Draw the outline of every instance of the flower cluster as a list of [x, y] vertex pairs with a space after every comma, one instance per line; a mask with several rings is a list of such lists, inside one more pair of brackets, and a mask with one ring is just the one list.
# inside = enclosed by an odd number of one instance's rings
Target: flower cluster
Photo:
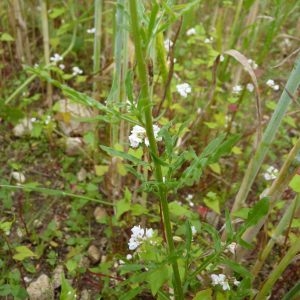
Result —
[[50, 61], [56, 64], [58, 62], [63, 60], [63, 57], [57, 53], [55, 53], [51, 58], [50, 56]]
[[129, 241], [128, 246], [129, 246], [129, 250], [134, 250], [140, 246], [143, 242], [152, 238], [154, 233], [153, 229], [152, 228], [148, 229], [149, 228], [143, 229], [139, 224], [138, 226], [134, 226], [131, 230], [132, 234]]
[[165, 50], [169, 52], [172, 46], [173, 46], [173, 42], [169, 39], [166, 39], [164, 42], [164, 44]]
[[243, 89], [244, 88], [240, 85], [237, 85], [232, 88], [232, 93], [237, 94], [239, 94]]
[[184, 83], [176, 85], [176, 88], [179, 94], [184, 97], [187, 97], [188, 94], [191, 93], [191, 86], [187, 83]]
[[86, 32], [89, 34], [93, 34], [97, 31], [96, 30], [95, 28], [89, 28], [91, 29], [87, 29]]
[[278, 84], [275, 84], [274, 80], [270, 79], [268, 80], [267, 80], [266, 84], [270, 87], [275, 91], [278, 91], [280, 87], [279, 86]]
[[265, 179], [266, 180], [268, 181], [276, 179], [277, 176], [279, 172], [278, 169], [272, 166], [270, 166], [263, 175]]
[[209, 44], [213, 42], [213, 37], [208, 37], [210, 38], [206, 38], [204, 41], [205, 44]]
[[74, 76], [79, 75], [83, 73], [83, 69], [82, 71], [79, 67], [76, 66], [72, 68], [73, 73], [71, 74]]
[[191, 28], [187, 30], [186, 35], [189, 36], [197, 34], [196, 33], [196, 32], [195, 28]]
[[220, 285], [221, 285], [223, 290], [226, 291], [226, 290], [230, 290], [230, 287], [228, 281], [226, 277], [226, 275], [222, 274], [212, 274], [211, 276], [212, 284], [213, 286]]
[[254, 60], [250, 59], [248, 59], [248, 62], [252, 68], [254, 70], [258, 68], [258, 66]]
[[[147, 147], [149, 146], [149, 140], [146, 134], [146, 131], [144, 127], [137, 125], [135, 125], [131, 131], [131, 135], [129, 135], [129, 139], [130, 145], [132, 148], [137, 148], [140, 144], [144, 142]], [[154, 136], [157, 142], [158, 141], [162, 141], [162, 137], [159, 137], [158, 134], [160, 130], [160, 127], [156, 125], [153, 125]]]
[[246, 86], [246, 87], [249, 92], [253, 92], [254, 90], [254, 85], [252, 83], [248, 83]]

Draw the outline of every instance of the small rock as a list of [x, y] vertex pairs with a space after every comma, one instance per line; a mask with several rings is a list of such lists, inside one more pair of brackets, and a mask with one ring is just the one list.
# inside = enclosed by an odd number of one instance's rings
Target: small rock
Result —
[[33, 128], [31, 119], [24, 118], [13, 128], [13, 132], [16, 137], [22, 137], [22, 136], [30, 134]]
[[82, 256], [79, 262], [78, 266], [82, 268], [89, 268], [90, 264], [90, 261], [87, 257], [83, 256]]
[[79, 137], [67, 137], [65, 143], [65, 148], [66, 154], [71, 155], [69, 156], [74, 156], [79, 154], [82, 152], [83, 142], [81, 138]]
[[24, 174], [21, 172], [20, 172], [15, 171], [11, 173], [12, 178], [13, 178], [19, 183], [24, 183], [26, 179]]
[[44, 274], [43, 274], [39, 276], [37, 280], [33, 282], [28, 286], [27, 291], [30, 300], [50, 300], [54, 299], [54, 292], [50, 280], [48, 276]]
[[90, 300], [91, 298], [89, 291], [87, 289], [83, 289], [81, 292], [80, 300]]
[[88, 256], [92, 262], [92, 263], [96, 263], [100, 261], [100, 257], [101, 257], [99, 249], [94, 245], [91, 245], [88, 249], [87, 254], [88, 252]]
[[97, 222], [101, 222], [101, 220], [105, 219], [105, 218], [107, 215], [106, 209], [100, 206], [98, 206], [94, 211], [94, 215], [95, 219]]
[[64, 275], [64, 269], [62, 265], [58, 265], [54, 270], [53, 272], [52, 279], [52, 284], [54, 288], [55, 289], [61, 286], [62, 275], [63, 277]]
[[73, 135], [83, 135], [87, 132], [93, 130], [95, 127], [95, 123], [81, 122], [75, 119], [82, 118], [90, 118], [94, 116], [93, 110], [81, 104], [76, 103], [69, 100], [62, 99], [55, 103], [55, 108], [57, 111], [57, 117], [59, 120], [59, 125], [64, 134], [68, 136]]
[[77, 174], [77, 180], [80, 182], [84, 181], [87, 177], [87, 171], [83, 168], [81, 168]]

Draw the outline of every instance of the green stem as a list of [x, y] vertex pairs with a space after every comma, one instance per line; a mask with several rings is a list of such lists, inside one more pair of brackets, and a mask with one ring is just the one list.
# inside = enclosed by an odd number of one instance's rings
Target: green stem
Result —
[[[101, 48], [102, 22], [102, 0], [95, 0], [94, 5], [94, 23], [95, 33], [94, 38], [93, 59], [93, 74], [97, 74], [100, 70], [101, 62], [100, 56], [101, 52]], [[97, 99], [98, 86], [97, 82], [93, 82], [93, 97]]]
[[265, 260], [266, 260], [270, 253], [275, 243], [284, 230], [288, 227], [288, 225], [291, 221], [294, 215], [295, 210], [300, 206], [300, 196], [298, 195], [297, 195], [287, 208], [279, 223], [276, 228], [272, 234], [271, 238], [268, 243], [266, 247], [264, 248], [262, 253], [255, 263], [253, 268], [251, 272], [253, 276], [253, 278], [256, 278]]
[[263, 300], [267, 299], [268, 294], [270, 293], [274, 284], [282, 274], [286, 268], [300, 250], [300, 238], [298, 238], [292, 245], [286, 254], [282, 259], [280, 262], [274, 269], [268, 277], [267, 281], [266, 281], [261, 289], [258, 293], [255, 298], [255, 300]]
[[232, 210], [232, 212], [239, 210], [244, 203], [247, 197], [251, 187], [265, 157], [270, 145], [274, 138], [278, 130], [279, 126], [292, 99], [291, 98], [295, 93], [299, 85], [300, 81], [300, 61], [299, 57], [296, 61], [294, 69], [291, 73], [287, 83], [281, 96], [275, 111], [264, 133], [261, 141], [258, 146], [257, 150], [250, 162], [247, 169], [240, 188], [235, 200]]
[[[149, 95], [149, 90], [146, 64], [145, 63], [145, 59], [143, 55], [139, 30], [139, 23], [137, 9], [136, 0], [130, 0], [130, 5], [131, 25], [135, 48], [138, 72], [141, 86], [141, 94], [140, 99], [144, 113], [146, 131], [149, 141], [149, 149], [152, 157], [159, 157], [158, 149], [153, 130], [152, 109], [152, 104]], [[164, 225], [168, 246], [169, 253], [172, 258], [175, 258], [175, 246], [174, 246], [167, 198], [167, 191], [164, 185], [161, 167], [157, 160], [153, 159], [156, 180], [159, 182], [159, 190], [160, 200], [163, 216]], [[177, 261], [178, 260], [174, 259], [172, 265], [174, 277], [174, 283], [175, 299], [182, 300], [184, 299], [183, 295], [182, 286]]]
[[[298, 157], [300, 149], [300, 140], [299, 138], [295, 145], [290, 152], [281, 169], [276, 179], [268, 191], [266, 195], [269, 199], [270, 205], [269, 213], [258, 222], [255, 226], [248, 228], [241, 238], [248, 243], [251, 243], [257, 235], [260, 230], [266, 222], [269, 214], [271, 211], [277, 200], [281, 195], [288, 185], [288, 184], [297, 172], [300, 163]], [[247, 250], [243, 248], [238, 248], [236, 252], [236, 259], [239, 260], [243, 257]]]

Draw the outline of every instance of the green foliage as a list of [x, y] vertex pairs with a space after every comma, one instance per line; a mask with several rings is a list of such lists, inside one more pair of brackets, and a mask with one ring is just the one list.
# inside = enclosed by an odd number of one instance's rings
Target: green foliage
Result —
[[[258, 173], [262, 163], [279, 168], [284, 165], [292, 144], [296, 146], [298, 123], [296, 93], [299, 82], [299, 60], [284, 87], [296, 47], [298, 2], [268, 1], [258, 5], [258, 1], [184, 1], [120, 1], [103, 3], [99, 0], [87, 7], [80, 2], [68, 1], [63, 5], [49, 1], [39, 10], [31, 4], [20, 9], [15, 1], [10, 5], [0, 4], [2, 15], [0, 72], [3, 78], [0, 93], [0, 298], [28, 299], [22, 279], [44, 273], [51, 277], [58, 264], [64, 264], [66, 275], [62, 279], [60, 299], [73, 299], [82, 296], [78, 287], [86, 287], [93, 299], [130, 299], [154, 297], [158, 299], [247, 299], [267, 282], [270, 274], [265, 271], [254, 277], [249, 266], [261, 263], [262, 240], [254, 236], [250, 242], [246, 234], [265, 226], [265, 238], [272, 241], [275, 225], [285, 213], [290, 191], [299, 193], [300, 175], [295, 175], [288, 185], [280, 179], [270, 182]], [[57, 102], [63, 97], [92, 111], [90, 116], [71, 119], [70, 112], [60, 115]], [[127, 137], [135, 124], [145, 128], [149, 142], [133, 149]], [[273, 278], [279, 278], [278, 257], [284, 257], [285, 249], [274, 247], [265, 268], [274, 267]], [[296, 240], [299, 220], [293, 210], [285, 238], [285, 246]], [[81, 139], [80, 152], [74, 155], [62, 145], [68, 137]], [[61, 126], [62, 118], [66, 126], [93, 124], [95, 128], [65, 134]], [[127, 250], [132, 228], [139, 225], [141, 230], [136, 249]], [[212, 285], [211, 274], [225, 274], [231, 290], [225, 291], [221, 284]], [[297, 296], [299, 283], [287, 283], [285, 299]], [[25, 134], [15, 134], [16, 128], [25, 119], [30, 123]], [[99, 259], [91, 259], [90, 245], [99, 249]], [[241, 252], [259, 248], [245, 261]], [[14, 175], [15, 171], [24, 173], [25, 182], [19, 182]], [[266, 194], [272, 184], [272, 197], [257, 200], [261, 195]], [[183, 83], [189, 84], [185, 95], [177, 86]], [[295, 171], [298, 166], [297, 157], [288, 169]], [[242, 92], [235, 93], [232, 85], [242, 85]], [[278, 87], [266, 85], [267, 79], [273, 79]], [[160, 127], [157, 137], [153, 133], [153, 123]], [[16, 26], [9, 16], [15, 16], [22, 26]], [[254, 85], [255, 94], [246, 87], [252, 81]], [[104, 210], [99, 220], [95, 213], [97, 209]], [[267, 122], [262, 140], [259, 132]], [[81, 74], [74, 72], [75, 65], [82, 69]], [[146, 229], [154, 229], [150, 238]]]

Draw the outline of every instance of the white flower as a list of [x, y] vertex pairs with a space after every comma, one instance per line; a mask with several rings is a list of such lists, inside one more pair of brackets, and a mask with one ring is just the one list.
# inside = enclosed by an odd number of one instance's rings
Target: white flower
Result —
[[250, 59], [248, 59], [248, 63], [249, 63], [253, 70], [257, 69], [258, 66], [254, 60]]
[[192, 194], [188, 194], [185, 199], [188, 201], [191, 201], [193, 199], [193, 195]]
[[55, 53], [51, 58], [50, 56], [50, 61], [54, 63], [56, 63], [63, 60], [63, 57], [57, 53]]
[[267, 80], [266, 84], [270, 87], [275, 91], [278, 91], [280, 88], [278, 84], [275, 84], [274, 80], [270, 79], [268, 80]]
[[187, 97], [188, 94], [191, 93], [191, 86], [187, 83], [184, 83], [176, 85], [176, 88], [179, 94], [184, 97]]
[[13, 178], [19, 183], [24, 183], [26, 179], [24, 174], [21, 172], [20, 172], [15, 171], [11, 173], [12, 178]]
[[49, 115], [47, 115], [44, 122], [47, 126], [49, 124], [51, 120], [51, 116]]
[[279, 172], [278, 169], [272, 166], [270, 166], [263, 175], [265, 179], [266, 180], [268, 181], [276, 179], [277, 176]]
[[206, 44], [212, 43], [213, 39], [213, 37], [209, 37], [211, 38], [206, 38], [204, 41], [205, 45]]
[[127, 260], [131, 260], [133, 256], [131, 254], [127, 254], [126, 257]]
[[249, 92], [253, 92], [254, 90], [254, 85], [252, 83], [248, 83], [246, 86], [246, 87]]
[[239, 281], [235, 278], [234, 277], [234, 282], [232, 283], [236, 286], [239, 286], [240, 282], [241, 281]]
[[220, 62], [223, 62], [225, 58], [221, 53], [219, 60], [220, 58]]
[[59, 67], [62, 71], [63, 70], [65, 69], [65, 65], [64, 64], [60, 64]]
[[95, 28], [89, 28], [91, 29], [87, 29], [86, 32], [89, 34], [93, 34], [97, 31], [96, 30]]
[[187, 30], [186, 35], [189, 36], [197, 34], [196, 33], [196, 32], [195, 28], [191, 28]]
[[171, 47], [173, 46], [173, 42], [169, 39], [166, 39], [164, 42], [164, 46], [167, 52], [168, 51], [169, 52]]
[[29, 120], [33, 123], [37, 121], [37, 118], [35, 117], [33, 117]]
[[217, 285], [221, 285], [223, 290], [225, 291], [226, 290], [230, 290], [230, 287], [225, 275], [223, 274], [218, 274], [220, 275], [214, 274], [211, 275], [212, 284], [213, 286]]
[[83, 69], [82, 71], [79, 67], [76, 66], [72, 68], [73, 73], [71, 74], [74, 76], [78, 75], [83, 73]]
[[227, 246], [227, 250], [228, 250], [234, 255], [236, 251], [237, 245], [237, 243], [235, 242], [233, 242]]
[[192, 236], [193, 234], [193, 236], [197, 234], [197, 230], [196, 230], [195, 226], [191, 226]]
[[[131, 230], [132, 234], [129, 241], [128, 246], [129, 246], [129, 250], [134, 250], [140, 246], [145, 240], [148, 240], [152, 238], [154, 233], [153, 229], [151, 228], [147, 229], [149, 228], [143, 229], [139, 224], [138, 226], [134, 226]], [[131, 257], [130, 260], [132, 257], [131, 255]]]
[[148, 229], [146, 227], [145, 237], [148, 238], [152, 238], [154, 233], [154, 232], [152, 228]]
[[[140, 144], [144, 142], [146, 146], [149, 146], [149, 142], [148, 137], [147, 137], [145, 128], [142, 127], [138, 125], [135, 125], [131, 131], [131, 135], [130, 133], [129, 138], [130, 146], [133, 148], [137, 148], [139, 145]], [[157, 125], [153, 125], [153, 130], [156, 141], [162, 141], [162, 137], [159, 137], [158, 134], [160, 130], [160, 127]]]
[[241, 85], [237, 85], [233, 87], [232, 92], [235, 94], [239, 94], [243, 89], [243, 87]]

